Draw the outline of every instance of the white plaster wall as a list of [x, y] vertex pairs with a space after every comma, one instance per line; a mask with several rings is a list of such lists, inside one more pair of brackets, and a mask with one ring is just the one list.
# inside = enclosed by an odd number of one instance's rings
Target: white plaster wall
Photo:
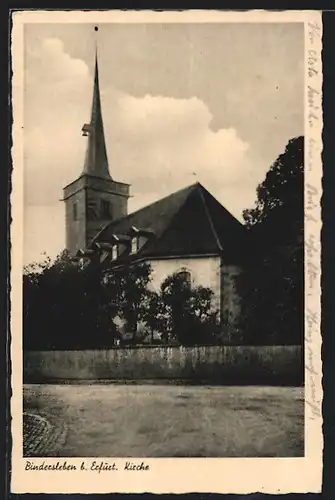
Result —
[[152, 268], [152, 272], [151, 276], [152, 280], [150, 286], [154, 290], [159, 291], [161, 285], [165, 278], [179, 271], [186, 270], [191, 273], [192, 283], [195, 286], [202, 286], [211, 288], [214, 294], [212, 301], [213, 309], [220, 309], [220, 257], [205, 257], [203, 258], [181, 258], [171, 259], [151, 260], [150, 264]]

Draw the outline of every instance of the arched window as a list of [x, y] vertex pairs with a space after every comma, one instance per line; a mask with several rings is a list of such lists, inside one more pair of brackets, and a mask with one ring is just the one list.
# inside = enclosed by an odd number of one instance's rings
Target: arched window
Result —
[[183, 271], [178, 272], [178, 275], [190, 288], [192, 279], [191, 277], [191, 273], [190, 272], [186, 270], [181, 270]]

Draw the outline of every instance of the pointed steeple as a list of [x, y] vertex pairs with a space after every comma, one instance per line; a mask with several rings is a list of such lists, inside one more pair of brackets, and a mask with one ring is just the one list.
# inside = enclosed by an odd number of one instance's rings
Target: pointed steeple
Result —
[[[85, 249], [89, 243], [101, 230], [107, 223], [126, 216], [128, 212], [129, 184], [115, 181], [110, 175], [109, 171], [102, 115], [99, 81], [98, 60], [96, 49], [95, 60], [93, 94], [92, 106], [90, 123], [83, 126], [82, 131], [87, 138], [87, 146], [84, 167], [78, 178], [66, 185], [63, 189], [63, 197], [66, 209], [66, 247], [72, 256], [80, 249]], [[98, 32], [98, 26], [93, 29]]]
[[87, 174], [104, 178], [112, 179], [111, 178], [109, 171], [106, 146], [104, 132], [101, 104], [99, 82], [99, 77], [97, 51], [96, 48], [93, 95], [91, 115], [90, 123], [83, 126], [82, 131], [84, 136], [88, 136], [88, 140], [84, 165], [83, 174]]

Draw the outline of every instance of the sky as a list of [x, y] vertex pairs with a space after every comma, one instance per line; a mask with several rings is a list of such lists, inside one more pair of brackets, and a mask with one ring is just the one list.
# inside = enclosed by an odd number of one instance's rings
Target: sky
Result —
[[82, 125], [89, 122], [92, 97], [95, 44], [97, 43], [101, 97], [110, 173], [115, 180], [131, 184], [130, 212], [197, 181], [212, 193], [234, 216], [241, 220], [242, 211], [255, 205], [257, 187], [290, 138], [303, 134], [303, 89], [304, 40], [302, 24], [260, 24], [101, 24], [97, 35], [91, 24], [25, 24], [24, 41], [24, 264], [43, 259], [43, 252], [53, 258], [65, 247], [65, 217], [64, 204], [61, 200], [63, 187], [79, 176], [83, 168], [87, 138], [81, 136]]

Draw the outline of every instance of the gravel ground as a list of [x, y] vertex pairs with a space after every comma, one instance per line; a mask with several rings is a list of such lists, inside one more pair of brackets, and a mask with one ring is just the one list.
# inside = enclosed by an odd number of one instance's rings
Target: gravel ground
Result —
[[106, 385], [52, 385], [24, 385], [24, 456], [95, 457], [296, 457], [304, 455], [304, 397], [302, 388], [292, 387], [219, 387], [212, 386]]

